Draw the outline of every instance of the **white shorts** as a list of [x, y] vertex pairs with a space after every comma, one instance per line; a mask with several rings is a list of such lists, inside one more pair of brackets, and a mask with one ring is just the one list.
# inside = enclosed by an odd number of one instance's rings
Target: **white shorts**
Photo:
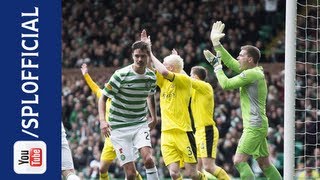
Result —
[[62, 150], [61, 155], [61, 169], [63, 170], [74, 169], [74, 166], [71, 151], [68, 142], [66, 138], [66, 135], [65, 130], [62, 123], [61, 124], [61, 141], [62, 145], [61, 146]]
[[117, 157], [119, 161], [121, 166], [129, 162], [134, 162], [137, 158], [137, 152], [140, 148], [145, 147], [151, 147], [150, 134], [150, 130], [148, 126], [147, 122], [134, 126], [121, 128], [112, 130], [110, 138], [111, 140], [117, 155]]

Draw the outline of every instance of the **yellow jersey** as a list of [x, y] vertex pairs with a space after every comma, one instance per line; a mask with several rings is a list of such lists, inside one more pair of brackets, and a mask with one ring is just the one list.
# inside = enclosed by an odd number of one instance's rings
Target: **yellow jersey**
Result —
[[181, 130], [185, 132], [192, 131], [191, 124], [190, 114], [188, 109], [190, 101], [191, 96], [192, 84], [192, 79], [188, 76], [184, 74], [175, 73], [169, 72], [168, 77], [172, 76], [171, 81], [163, 77], [163, 75], [156, 71], [157, 85], [161, 88], [160, 97], [160, 103], [162, 123], [161, 126], [161, 131], [165, 131], [177, 129], [177, 130]]
[[196, 129], [207, 126], [211, 125], [215, 125], [215, 123], [213, 119], [214, 107], [213, 89], [211, 85], [207, 82], [195, 79], [192, 82], [192, 93], [191, 108], [195, 126]]
[[[88, 73], [87, 72], [84, 76], [86, 82], [94, 94], [96, 95], [97, 99], [99, 99], [100, 98], [102, 94], [102, 90], [99, 87], [92, 79]], [[111, 104], [111, 100], [109, 97], [106, 102], [106, 111], [105, 116], [106, 121], [108, 121], [109, 111]]]

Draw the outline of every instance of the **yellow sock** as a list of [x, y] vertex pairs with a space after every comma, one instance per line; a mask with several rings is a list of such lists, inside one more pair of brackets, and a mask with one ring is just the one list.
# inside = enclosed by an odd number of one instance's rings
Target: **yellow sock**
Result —
[[216, 178], [217, 176], [217, 179], [222, 180], [230, 180], [230, 178], [226, 172], [225, 171], [225, 170], [218, 166], [216, 166], [216, 168], [213, 174]]
[[217, 178], [212, 174], [208, 172], [203, 169], [202, 172], [204, 174], [208, 180], [217, 180]]
[[137, 170], [136, 173], [136, 180], [143, 180], [141, 176]]
[[183, 180], [182, 176], [180, 174], [180, 177], [175, 180]]
[[199, 171], [198, 172], [199, 180], [207, 180], [206, 176], [202, 173]]
[[100, 173], [99, 176], [99, 180], [109, 180], [108, 172], [104, 173]]

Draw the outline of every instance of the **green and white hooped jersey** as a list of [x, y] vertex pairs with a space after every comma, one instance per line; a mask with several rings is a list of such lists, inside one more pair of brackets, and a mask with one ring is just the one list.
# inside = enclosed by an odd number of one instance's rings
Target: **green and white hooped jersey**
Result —
[[132, 69], [132, 65], [128, 66], [118, 70], [113, 74], [108, 83], [106, 83], [102, 93], [112, 99], [111, 104], [109, 115], [109, 123], [113, 129], [124, 127], [133, 126], [147, 121], [147, 115], [148, 111], [147, 100], [148, 95], [153, 95], [156, 91], [156, 77], [154, 72], [147, 68], [144, 74], [138, 74]]

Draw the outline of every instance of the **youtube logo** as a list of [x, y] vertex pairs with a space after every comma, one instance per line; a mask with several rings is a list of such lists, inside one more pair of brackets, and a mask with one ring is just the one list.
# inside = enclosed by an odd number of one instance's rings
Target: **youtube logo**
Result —
[[42, 141], [17, 141], [14, 145], [14, 171], [18, 174], [43, 174], [46, 170], [46, 144]]

